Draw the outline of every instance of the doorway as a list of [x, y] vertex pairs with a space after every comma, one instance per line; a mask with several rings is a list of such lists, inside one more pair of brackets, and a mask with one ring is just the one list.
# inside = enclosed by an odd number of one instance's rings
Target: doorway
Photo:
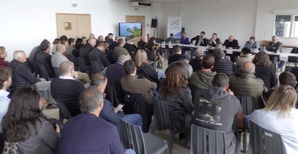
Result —
[[57, 33], [57, 37], [59, 37], [63, 35], [66, 35], [69, 39], [69, 37], [76, 38], [80, 38], [83, 36], [88, 37], [91, 32], [91, 15], [89, 14], [76, 14], [60, 13], [56, 13], [56, 17]]

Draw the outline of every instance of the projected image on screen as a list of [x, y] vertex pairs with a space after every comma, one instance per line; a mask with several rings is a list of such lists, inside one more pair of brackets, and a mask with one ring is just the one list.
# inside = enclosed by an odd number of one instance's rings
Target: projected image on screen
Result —
[[131, 36], [135, 37], [138, 36], [142, 36], [142, 24], [140, 23], [119, 23], [119, 36], [123, 37], [127, 36]]

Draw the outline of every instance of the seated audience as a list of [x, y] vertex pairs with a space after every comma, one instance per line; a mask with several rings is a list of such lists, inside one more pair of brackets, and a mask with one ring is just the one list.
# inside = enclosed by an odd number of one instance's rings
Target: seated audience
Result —
[[143, 35], [140, 39], [140, 42], [139, 40], [137, 45], [138, 49], [144, 49], [144, 51], [147, 47], [146, 39]]
[[53, 98], [59, 101], [63, 102], [68, 109], [72, 117], [73, 117], [81, 113], [80, 108], [79, 100], [79, 96], [84, 89], [85, 89], [83, 84], [82, 83], [82, 82], [76, 80], [77, 76], [76, 77], [76, 73], [74, 70], [74, 64], [68, 61], [65, 61], [60, 64], [60, 70], [61, 76], [60, 74], [59, 78], [54, 79], [51, 83], [51, 91]]
[[[31, 60], [36, 60], [36, 57], [41, 51], [40, 45], [39, 45], [35, 47], [34, 47], [30, 53], [29, 57], [27, 57]], [[39, 44], [48, 44], [49, 41], [45, 39]]]
[[[65, 45], [61, 44], [59, 45], [57, 45], [57, 52], [52, 56], [51, 61], [53, 67], [60, 68], [61, 63], [65, 61], [69, 61], [64, 55], [66, 50]], [[77, 78], [86, 84], [91, 82], [90, 78], [89, 78], [88, 74], [77, 71], [77, 73], [76, 71], [78, 77]]]
[[42, 96], [47, 99], [48, 99], [49, 103], [50, 104], [54, 104], [55, 102], [52, 97], [50, 90], [50, 81], [46, 81], [43, 79], [39, 79], [34, 76], [31, 72], [29, 68], [24, 64], [26, 61], [26, 56], [25, 52], [21, 50], [18, 50], [14, 52], [13, 57], [14, 59], [10, 62], [9, 66], [12, 70], [12, 80], [11, 93], [12, 93], [16, 90], [21, 87], [35, 85], [37, 89], [38, 92], [42, 93]]
[[137, 68], [135, 62], [131, 60], [129, 60], [124, 63], [123, 67], [127, 75], [121, 78], [121, 84], [123, 91], [124, 91], [132, 93], [139, 93], [143, 95], [146, 102], [150, 104], [154, 103], [153, 102], [153, 95], [152, 90], [156, 90], [157, 86], [157, 84], [148, 80], [149, 79], [138, 79], [136, 75], [137, 71]]
[[118, 62], [118, 58], [122, 55], [129, 55], [128, 51], [124, 47], [125, 44], [123, 39], [118, 39], [118, 44], [119, 44], [118, 46], [114, 48], [113, 52], [113, 56], [116, 62], [117, 60]]
[[60, 38], [55, 38], [53, 42], [53, 46], [50, 52], [52, 54], [56, 53], [56, 46], [59, 44], [61, 44], [61, 42]]
[[294, 108], [297, 101], [297, 93], [295, 89], [289, 85], [283, 85], [276, 89], [270, 97], [265, 108], [264, 109], [256, 110], [250, 115], [248, 119], [256, 124], [261, 127], [268, 130], [281, 135], [281, 138], [284, 144], [285, 149], [286, 153], [290, 154], [298, 152], [298, 110]]
[[246, 47], [245, 47], [241, 50], [241, 54], [240, 56], [237, 60], [237, 61], [236, 65], [239, 67], [241, 67], [242, 66], [244, 62], [248, 61], [252, 62], [252, 61], [254, 57], [254, 55], [252, 55], [252, 52], [250, 48]]
[[130, 57], [127, 55], [122, 55], [118, 58], [118, 62], [114, 64], [108, 66], [106, 70], [105, 74], [108, 79], [108, 85], [112, 85], [114, 88], [118, 96], [117, 98], [122, 102], [123, 102], [123, 92], [121, 84], [121, 78], [127, 75], [123, 67], [123, 64], [128, 60], [130, 60]]
[[125, 40], [126, 43], [125, 44], [123, 47], [127, 50], [130, 55], [132, 60], [135, 60], [135, 56], [138, 49], [133, 43], [131, 37], [126, 37]]
[[255, 41], [255, 37], [253, 36], [251, 36], [248, 42], [247, 40], [244, 46], [245, 47], [246, 47], [250, 49], [255, 52], [256, 51], [260, 50], [259, 49], [259, 45], [258, 42]]
[[101, 111], [104, 105], [103, 100], [103, 94], [98, 91], [98, 87], [92, 86], [82, 92], [80, 96], [80, 106], [82, 113], [75, 117], [74, 117], [67, 121], [62, 133], [59, 145], [59, 153], [62, 154], [85, 153], [96, 153], [105, 154], [109, 153], [120, 154], [124, 154], [124, 149], [121, 143], [118, 131], [116, 127], [112, 124], [106, 121], [99, 117]]
[[[80, 50], [80, 49], [83, 45], [83, 41], [82, 38], [77, 38], [75, 44], [75, 49]], [[79, 57], [79, 56], [74, 55], [74, 56]]]
[[40, 108], [41, 104], [39, 104], [40, 97], [36, 90], [30, 87], [22, 87], [15, 91], [15, 92], [11, 99], [7, 112], [2, 121], [2, 125], [1, 125], [3, 132], [3, 137], [5, 142], [4, 151], [8, 153], [19, 153], [18, 148], [21, 149], [22, 153], [38, 154], [45, 153], [50, 154], [57, 153], [58, 149], [58, 133], [60, 133], [60, 128], [56, 123], [56, 133], [52, 124], [46, 120]]
[[2, 119], [6, 113], [10, 102], [10, 98], [8, 98], [9, 92], [7, 91], [9, 87], [10, 87], [12, 83], [12, 78], [11, 80], [12, 74], [11, 69], [7, 67], [0, 67], [0, 100], [0, 126], [1, 124]]
[[209, 55], [208, 55], [204, 57], [202, 61], [202, 70], [199, 71], [192, 74], [189, 81], [190, 83], [191, 84], [200, 89], [207, 89], [212, 86], [212, 82], [213, 78], [216, 73], [217, 72], [212, 72], [212, 69], [214, 65], [215, 60], [213, 56]]
[[139, 77], [140, 78], [145, 78], [151, 81], [151, 82], [155, 82], [158, 86], [159, 85], [159, 81], [158, 76], [154, 68], [149, 63], [147, 58], [147, 54], [143, 49], [139, 49], [137, 52], [135, 59], [136, 64], [137, 68], [137, 74]]
[[82, 45], [86, 45], [88, 41], [88, 39], [84, 36], [80, 39], [82, 39]]
[[67, 36], [64, 35], [60, 36], [59, 40], [60, 38], [60, 43], [64, 45], [66, 45], [67, 40], [68, 40]]
[[107, 33], [109, 34], [105, 37], [105, 41], [109, 43], [110, 46], [114, 41], [113, 38], [113, 33]]
[[1, 46], [0, 47], [0, 66], [8, 66], [9, 63], [6, 61], [5, 60], [6, 56], [7, 58], [7, 53], [5, 49], [5, 47]]
[[225, 54], [222, 48], [215, 48], [214, 51], [213, 55], [215, 59], [214, 67], [213, 67], [212, 71], [214, 71], [218, 73], [225, 73], [226, 75], [231, 76], [235, 75], [236, 69], [236, 68], [233, 62], [225, 58]]
[[109, 45], [109, 49], [111, 50], [115, 50], [113, 49], [119, 45], [118, 42], [119, 37], [117, 36], [115, 36], [115, 39], [112, 44]]
[[96, 39], [94, 34], [92, 33], [89, 34], [89, 39]]
[[190, 78], [190, 77], [193, 73], [193, 69], [191, 65], [189, 64], [190, 58], [190, 56], [185, 54], [183, 55], [182, 56], [178, 62], [182, 63], [187, 73], [187, 77]]
[[90, 66], [89, 53], [93, 50], [95, 45], [96, 45], [96, 39], [92, 38], [91, 37], [88, 41], [88, 43], [80, 48], [80, 57], [84, 59], [86, 66]]
[[205, 37], [205, 32], [203, 31], [201, 31], [200, 35], [195, 36], [197, 37], [192, 38], [190, 42], [191, 42], [192, 45], [193, 43], [193, 41], [195, 41], [195, 45], [202, 46], [207, 46], [209, 43], [208, 39]]
[[[191, 91], [190, 90], [187, 84], [188, 81], [187, 74], [183, 66], [184, 65], [179, 62], [175, 62], [168, 67], [166, 73], [166, 77], [165, 79], [161, 81], [160, 88], [159, 93], [160, 91], [160, 99], [166, 102], [170, 110], [171, 123], [174, 128], [175, 133], [182, 133], [189, 130], [191, 125], [192, 119], [192, 112], [194, 108], [192, 101]], [[179, 139], [183, 138], [181, 134]]]
[[268, 55], [263, 51], [262, 51], [258, 53], [254, 56], [253, 62], [256, 66], [256, 70], [255, 75], [257, 78], [261, 78], [264, 82], [264, 84], [268, 90], [269, 89], [274, 88], [277, 84], [276, 74], [275, 73], [272, 67], [272, 64]]
[[216, 45], [220, 44], [220, 40], [217, 36], [217, 33], [213, 33], [211, 39], [210, 37], [209, 46], [214, 47], [216, 47]]
[[68, 41], [68, 46], [67, 46], [65, 54], [68, 55], [73, 55], [73, 51], [75, 48], [75, 39], [73, 38], [69, 38]]
[[104, 42], [105, 52], [107, 58], [110, 64], [114, 64], [115, 63], [115, 59], [114, 61], [112, 50], [109, 49], [109, 45], [110, 46], [108, 42]]
[[[266, 45], [266, 50], [276, 53], [278, 52], [282, 52], [282, 50], [283, 42], [282, 44], [279, 40], [279, 37], [275, 35], [273, 36], [272, 37], [272, 42], [269, 42], [267, 46]], [[279, 56], [273, 56], [275, 55], [271, 56], [270, 55], [270, 60], [271, 60], [273, 64], [277, 64], [276, 63], [279, 58]], [[279, 68], [281, 72], [282, 71], [285, 61], [280, 61], [280, 63], [278, 65], [278, 70]]]
[[100, 67], [101, 71], [103, 71], [109, 64], [110, 66], [110, 63], [108, 59], [107, 60], [107, 55], [105, 53], [105, 48], [104, 43], [105, 42], [101, 41], [97, 43], [92, 51], [89, 52], [89, 60], [92, 61], [97, 61]]
[[225, 146], [228, 154], [234, 153], [236, 145], [236, 138], [232, 129], [233, 122], [235, 116], [242, 113], [242, 108], [239, 100], [235, 97], [233, 92], [229, 88], [229, 77], [223, 73], [219, 73], [214, 76], [212, 83], [213, 86], [208, 89], [209, 90], [202, 91], [197, 92], [194, 97], [195, 110], [194, 119], [194, 124], [203, 127], [214, 130], [221, 131], [225, 132], [225, 141], [226, 143]]
[[173, 62], [181, 60], [179, 59], [183, 57], [182, 56], [181, 53], [182, 55], [182, 50], [180, 46], [174, 46], [173, 51], [174, 49], [174, 54], [170, 56], [169, 55], [168, 61], [168, 65], [169, 65]]
[[[125, 114], [122, 110], [122, 109], [116, 111], [112, 105], [111, 102], [104, 98], [104, 104], [101, 112], [99, 116], [100, 117], [120, 128], [120, 118], [127, 122], [138, 126], [141, 128], [142, 128], [142, 119], [141, 115], [137, 114]], [[91, 86], [96, 86], [101, 93], [104, 93], [105, 90], [108, 82], [108, 80], [104, 74], [100, 73], [97, 73], [92, 76], [92, 81]]]
[[195, 58], [191, 57], [191, 61], [189, 63], [192, 67], [193, 68], [193, 72], [197, 72], [197, 71], [201, 70], [201, 64], [204, 54], [204, 50], [203, 52], [202, 48], [198, 48], [196, 49], [194, 54]]
[[155, 38], [154, 37], [150, 37], [150, 38], [147, 45], [148, 49], [148, 50], [152, 50], [152, 48], [155, 44], [154, 41], [155, 43]]
[[[232, 35], [230, 35], [228, 39], [226, 39], [223, 45], [224, 47], [225, 45], [225, 48], [230, 50], [233, 49], [239, 49], [240, 45], [239, 47], [238, 40], [234, 39], [234, 36]], [[234, 54], [230, 55], [231, 61], [234, 62], [236, 61], [237, 53], [232, 53]]]
[[235, 95], [248, 96], [250, 96], [254, 98], [255, 109], [256, 108], [260, 108], [261, 106], [261, 104], [259, 102], [259, 98], [262, 94], [264, 90], [264, 83], [262, 79], [258, 78], [254, 75], [255, 73], [255, 64], [254, 64], [251, 62], [245, 62], [241, 67], [239, 73], [238, 72], [236, 76], [231, 76], [230, 79], [230, 89], [235, 92]]
[[[186, 32], [184, 32], [183, 31], [182, 36], [180, 40], [180, 44], [190, 45], [189, 44], [189, 39], [186, 34]], [[191, 49], [187, 47], [183, 47], [182, 50], [182, 54], [185, 54], [185, 51], [187, 51]]]
[[171, 43], [172, 44], [176, 43], [176, 39], [174, 37], [173, 33], [170, 33], [170, 35], [166, 40], [165, 42], [167, 43]]
[[[104, 37], [101, 35], [99, 35], [97, 41], [104, 41]], [[94, 38], [95, 40], [95, 37]]]
[[53, 68], [51, 62], [51, 55], [49, 54], [50, 50], [50, 42], [48, 41], [43, 41], [40, 45], [41, 52], [37, 54], [36, 59], [37, 63], [42, 64], [44, 65], [47, 71], [50, 78], [54, 78], [55, 76]]

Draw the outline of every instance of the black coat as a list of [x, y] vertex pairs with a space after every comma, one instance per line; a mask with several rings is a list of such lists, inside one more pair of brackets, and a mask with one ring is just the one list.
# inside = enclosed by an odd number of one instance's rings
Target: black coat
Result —
[[86, 66], [90, 66], [89, 53], [90, 52], [92, 51], [94, 47], [92, 47], [88, 42], [87, 44], [81, 47], [80, 52], [80, 57], [82, 57], [84, 59]]

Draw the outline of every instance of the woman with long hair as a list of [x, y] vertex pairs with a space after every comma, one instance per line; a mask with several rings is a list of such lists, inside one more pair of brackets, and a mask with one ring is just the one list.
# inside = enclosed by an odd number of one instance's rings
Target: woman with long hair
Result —
[[257, 53], [254, 58], [252, 62], [254, 63], [256, 67], [255, 70], [255, 75], [257, 78], [261, 78], [264, 82], [264, 86], [265, 85], [267, 89], [270, 89], [276, 86], [277, 82], [276, 76], [274, 71], [273, 67], [275, 67], [274, 65], [272, 68], [272, 62], [271, 62], [269, 57], [268, 54], [263, 51]]
[[5, 142], [4, 153], [8, 154], [20, 151], [24, 153], [37, 154], [45, 153], [47, 154], [56, 153], [58, 149], [58, 136], [57, 132], [60, 132], [60, 128], [56, 125], [56, 133], [53, 127], [45, 118], [42, 113], [39, 102], [40, 97], [36, 90], [30, 87], [24, 87], [17, 89], [12, 97], [6, 114], [3, 119], [1, 124], [3, 136]]
[[288, 85], [282, 85], [277, 89], [273, 92], [269, 99], [265, 108], [264, 109], [256, 110], [250, 115], [248, 119], [261, 127], [281, 135], [282, 140], [285, 146], [286, 152], [287, 154], [293, 153], [297, 153], [298, 149], [298, 111], [295, 107], [296, 102], [297, 98], [297, 92], [292, 86]]
[[158, 76], [154, 68], [150, 65], [148, 61], [147, 54], [144, 49], [139, 49], [136, 54], [135, 59], [137, 70], [137, 75], [141, 78], [145, 78], [151, 81], [157, 83], [155, 84], [159, 85], [159, 81]]
[[166, 73], [166, 78], [161, 81], [160, 88], [160, 99], [166, 102], [169, 108], [172, 126], [173, 126], [176, 133], [181, 133], [186, 131], [190, 129], [191, 124], [192, 120], [192, 113], [191, 113], [194, 109], [194, 105], [193, 107], [191, 92], [188, 86], [188, 79], [186, 70], [184, 68], [182, 63], [178, 62], [174, 62], [167, 68]]

